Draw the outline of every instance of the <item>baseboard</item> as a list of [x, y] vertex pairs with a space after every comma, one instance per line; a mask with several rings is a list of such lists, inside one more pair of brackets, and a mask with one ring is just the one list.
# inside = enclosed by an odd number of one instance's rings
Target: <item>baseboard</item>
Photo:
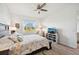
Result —
[[64, 44], [60, 43], [57, 43], [63, 46], [68, 47], [74, 49], [76, 48], [73, 48]]

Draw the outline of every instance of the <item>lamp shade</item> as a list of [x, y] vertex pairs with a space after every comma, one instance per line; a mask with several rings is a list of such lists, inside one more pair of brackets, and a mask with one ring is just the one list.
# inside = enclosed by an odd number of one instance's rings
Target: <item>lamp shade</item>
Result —
[[15, 30], [16, 32], [17, 28], [15, 27], [9, 27], [9, 30]]

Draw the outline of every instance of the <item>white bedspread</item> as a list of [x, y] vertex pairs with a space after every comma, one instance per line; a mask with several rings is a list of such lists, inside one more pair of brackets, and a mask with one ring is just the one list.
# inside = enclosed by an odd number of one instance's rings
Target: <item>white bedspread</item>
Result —
[[21, 42], [16, 43], [11, 49], [10, 54], [27, 54], [32, 52], [43, 47], [45, 47], [49, 48], [48, 40], [45, 38], [41, 36], [34, 34], [35, 35], [31, 34], [33, 35], [23, 35], [22, 39], [24, 40]]
[[23, 43], [22, 41], [23, 44], [27, 43], [27, 44], [31, 42], [38, 41], [45, 40], [47, 39], [39, 35], [33, 34], [35, 35], [24, 35], [23, 38]]
[[13, 44], [14, 46], [14, 44], [10, 39], [9, 41], [8, 36], [5, 37], [1, 38], [0, 39], [0, 51], [3, 51], [11, 48]]

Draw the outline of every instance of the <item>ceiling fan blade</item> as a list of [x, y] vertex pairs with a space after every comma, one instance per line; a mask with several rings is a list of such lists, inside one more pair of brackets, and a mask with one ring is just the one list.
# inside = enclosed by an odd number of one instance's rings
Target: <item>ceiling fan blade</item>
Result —
[[47, 3], [43, 3], [40, 7], [40, 9], [44, 7], [46, 4]]
[[40, 10], [43, 11], [47, 11], [49, 10], [43, 9]]
[[37, 9], [33, 10], [36, 11], [37, 11]]
[[40, 4], [38, 4], [37, 7], [37, 9], [40, 9]]

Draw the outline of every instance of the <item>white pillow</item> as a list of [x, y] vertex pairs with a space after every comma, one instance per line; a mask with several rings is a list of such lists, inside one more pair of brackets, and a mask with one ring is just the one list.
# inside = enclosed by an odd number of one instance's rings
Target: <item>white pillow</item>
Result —
[[21, 42], [23, 41], [23, 34], [16, 32], [14, 35], [16, 36], [18, 41]]

